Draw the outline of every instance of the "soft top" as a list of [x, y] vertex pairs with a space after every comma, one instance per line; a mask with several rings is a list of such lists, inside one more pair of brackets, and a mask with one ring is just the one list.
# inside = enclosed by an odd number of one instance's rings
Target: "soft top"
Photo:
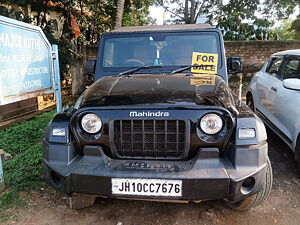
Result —
[[136, 32], [153, 31], [168, 31], [185, 30], [189, 30], [206, 29], [213, 28], [211, 25], [207, 24], [187, 24], [183, 25], [168, 25], [150, 26], [141, 26], [123, 27], [119, 28], [112, 31], [110, 32], [117, 33]]

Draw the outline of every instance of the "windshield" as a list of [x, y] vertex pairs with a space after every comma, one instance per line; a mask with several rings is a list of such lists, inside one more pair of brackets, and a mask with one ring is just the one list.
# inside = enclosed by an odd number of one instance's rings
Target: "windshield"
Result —
[[175, 67], [191, 65], [192, 61], [192, 52], [219, 54], [220, 58], [220, 49], [218, 37], [218, 34], [213, 32], [185, 32], [183, 33], [170, 33], [138, 34], [122, 35], [110, 36], [105, 40], [102, 66], [103, 66], [105, 70], [114, 71], [121, 71], [127, 68], [142, 66], [153, 66], [158, 65], [163, 67], [166, 66], [175, 66]]

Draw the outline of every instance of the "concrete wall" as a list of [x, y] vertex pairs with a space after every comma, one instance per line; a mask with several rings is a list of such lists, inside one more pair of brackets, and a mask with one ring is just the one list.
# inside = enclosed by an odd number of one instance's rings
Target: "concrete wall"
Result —
[[[300, 40], [292, 40], [288, 41], [229, 41], [225, 42], [226, 56], [239, 56], [243, 58], [244, 62], [244, 73], [250, 73], [258, 71], [270, 56], [276, 52], [291, 49], [300, 49]], [[94, 46], [87, 46], [87, 60], [95, 60], [97, 57], [97, 46], [93, 45]]]

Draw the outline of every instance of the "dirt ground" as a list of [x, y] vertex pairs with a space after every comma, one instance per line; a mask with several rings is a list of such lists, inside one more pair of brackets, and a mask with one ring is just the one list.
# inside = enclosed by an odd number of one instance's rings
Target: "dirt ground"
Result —
[[3, 224], [38, 225], [84, 225], [93, 224], [110, 225], [169, 224], [225, 224], [232, 225], [241, 224], [245, 225], [249, 224], [260, 225], [275, 224], [300, 225], [300, 180], [297, 175], [293, 155], [284, 143], [274, 134], [268, 131], [270, 148], [269, 153], [273, 167], [274, 177], [273, 189], [267, 201], [261, 205], [246, 212], [236, 212], [229, 209], [219, 201], [209, 201], [196, 204], [196, 203], [185, 204], [179, 203], [166, 203], [137, 201], [106, 199], [97, 199], [96, 204], [92, 207], [82, 210], [72, 210], [68, 209], [62, 195], [54, 191], [43, 191], [35, 192], [31, 197], [28, 206], [22, 208], [13, 213], [10, 219]]

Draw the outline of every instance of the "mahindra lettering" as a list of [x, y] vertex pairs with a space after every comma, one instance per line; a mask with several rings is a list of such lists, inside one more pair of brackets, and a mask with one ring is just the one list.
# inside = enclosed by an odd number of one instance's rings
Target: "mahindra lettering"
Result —
[[241, 59], [237, 57], [229, 57], [226, 61], [223, 39], [220, 31], [207, 25], [180, 25], [176, 26], [136, 27], [120, 28], [101, 36], [95, 75], [95, 82], [78, 98], [77, 102], [62, 113], [56, 115], [47, 128], [44, 141], [44, 153], [43, 164], [46, 181], [52, 186], [69, 195], [70, 208], [77, 209], [92, 205], [97, 197], [106, 197], [150, 200], [195, 202], [217, 199], [223, 200], [231, 208], [237, 210], [246, 210], [263, 202], [269, 194], [272, 186], [272, 171], [267, 152], [268, 148], [265, 127], [259, 118], [244, 104], [238, 99], [228, 87], [228, 74], [238, 73], [241, 69]]

